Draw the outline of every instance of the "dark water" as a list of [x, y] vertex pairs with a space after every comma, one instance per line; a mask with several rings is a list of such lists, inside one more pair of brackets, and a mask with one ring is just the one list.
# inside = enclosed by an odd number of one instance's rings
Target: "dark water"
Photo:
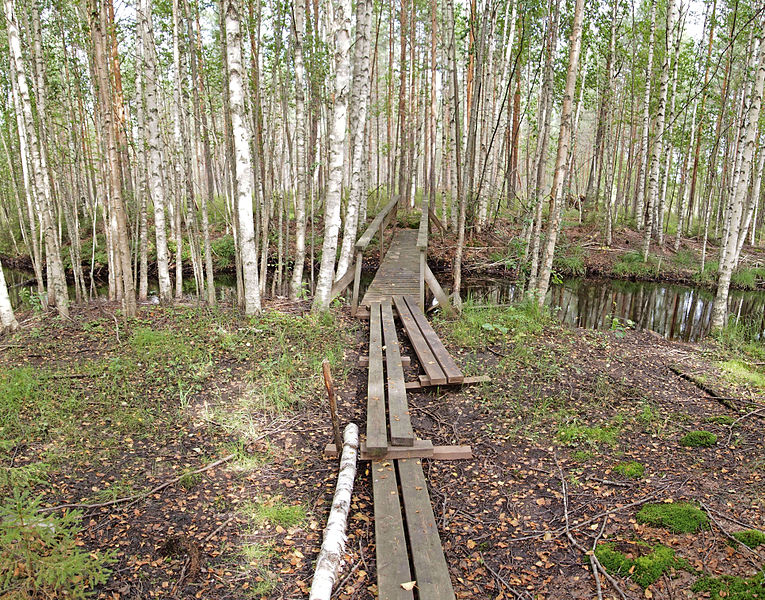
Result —
[[[650, 329], [669, 339], [695, 341], [708, 334], [714, 293], [705, 289], [671, 284], [638, 282], [615, 280], [572, 279], [551, 287], [546, 300], [562, 321], [570, 325], [595, 329], [607, 329], [629, 325], [641, 329]], [[755, 337], [765, 340], [765, 292], [731, 290], [729, 300], [730, 319], [738, 319], [752, 329]], [[464, 295], [472, 298], [474, 302], [499, 304], [520, 301], [524, 291], [513, 282], [499, 281], [482, 281], [466, 284]]]
[[[670, 284], [591, 279], [572, 279], [552, 286], [546, 300], [561, 320], [570, 325], [595, 329], [629, 326], [652, 330], [669, 339], [696, 341], [708, 333], [714, 294], [706, 289]], [[765, 340], [765, 292], [730, 290], [729, 306], [731, 319], [738, 319], [752, 329], [755, 337]], [[523, 289], [515, 282], [500, 280], [467, 281], [463, 288], [463, 298], [469, 297], [476, 303], [507, 304], [523, 299]], [[15, 308], [35, 297], [36, 287], [30, 273], [4, 268], [12, 304]], [[224, 274], [216, 277], [216, 293], [220, 301], [233, 301], [236, 296], [236, 276]], [[268, 292], [286, 296], [289, 283], [287, 278], [281, 287], [275, 286], [270, 278], [267, 283]], [[193, 277], [189, 276], [184, 281], [185, 293], [196, 293]], [[362, 295], [372, 278], [372, 273], [363, 273], [360, 294]], [[155, 280], [149, 284], [149, 294], [157, 295], [158, 289]], [[96, 290], [99, 296], [106, 296], [107, 288], [103, 284]], [[350, 288], [345, 293], [346, 299], [350, 301]], [[70, 296], [74, 298], [74, 290], [70, 290]]]

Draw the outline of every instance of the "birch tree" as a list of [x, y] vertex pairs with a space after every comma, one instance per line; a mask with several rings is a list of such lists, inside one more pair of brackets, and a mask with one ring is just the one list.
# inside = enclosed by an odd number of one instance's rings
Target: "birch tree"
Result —
[[334, 31], [334, 53], [335, 61], [334, 100], [329, 141], [328, 176], [324, 222], [324, 235], [321, 262], [312, 310], [316, 312], [326, 311], [329, 307], [331, 289], [334, 278], [338, 238], [340, 223], [340, 216], [347, 119], [348, 91], [350, 80], [350, 22], [351, 4], [350, 0], [332, 0]]
[[746, 235], [746, 230], [741, 227], [745, 203], [748, 192], [755, 147], [755, 142], [760, 115], [765, 77], [765, 21], [763, 21], [757, 37], [757, 58], [751, 67], [756, 67], [753, 84], [750, 92], [745, 100], [746, 110], [739, 143], [739, 149], [741, 160], [734, 176], [735, 180], [734, 191], [731, 197], [727, 218], [728, 233], [725, 245], [721, 247], [721, 257], [718, 274], [717, 290], [712, 310], [711, 324], [712, 330], [719, 330], [724, 326], [727, 314], [728, 297], [732, 273], [738, 261], [739, 239]]
[[14, 314], [8, 292], [3, 270], [2, 263], [0, 263], [0, 325], [2, 325], [2, 331], [15, 331], [19, 326]]
[[261, 306], [257, 253], [255, 238], [253, 206], [254, 178], [250, 147], [250, 136], [248, 131], [245, 110], [241, 36], [240, 25], [241, 21], [240, 8], [238, 0], [224, 0], [229, 90], [229, 103], [234, 151], [239, 238], [239, 249], [243, 273], [245, 314], [254, 314], [260, 312]]

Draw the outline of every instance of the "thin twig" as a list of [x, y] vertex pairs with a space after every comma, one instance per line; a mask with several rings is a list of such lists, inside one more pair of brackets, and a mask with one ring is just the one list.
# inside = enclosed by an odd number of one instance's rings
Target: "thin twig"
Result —
[[51, 512], [67, 508], [77, 508], [88, 509], [102, 508], [128, 502], [133, 502], [141, 500], [162, 490], [178, 482], [182, 479], [191, 475], [200, 474], [216, 467], [236, 457], [236, 454], [231, 454], [204, 467], [191, 472], [185, 473], [175, 478], [157, 486], [146, 492], [101, 503], [95, 503], [91, 504], [83, 503], [72, 503], [64, 504], [52, 507], [43, 508], [38, 512]]
[[727, 440], [726, 445], [730, 445], [733, 433], [733, 428], [741, 421], [751, 416], [759, 416], [764, 410], [765, 412], [765, 407], [760, 407], [745, 414], [735, 420], [728, 426], [729, 432]]
[[504, 586], [514, 597], [518, 599], [528, 597], [528, 592], [524, 591], [523, 593], [517, 591], [488, 564], [482, 554], [482, 553], [479, 554], [484, 565], [498, 582]]
[[[759, 557], [760, 556], [748, 546], [731, 534], [712, 513], [709, 507], [704, 503], [700, 501], [700, 506], [705, 510], [710, 518], [723, 534], [736, 545], [742, 546], [748, 554]], [[748, 559], [751, 564], [759, 571], [763, 568], [759, 564], [749, 556]]]

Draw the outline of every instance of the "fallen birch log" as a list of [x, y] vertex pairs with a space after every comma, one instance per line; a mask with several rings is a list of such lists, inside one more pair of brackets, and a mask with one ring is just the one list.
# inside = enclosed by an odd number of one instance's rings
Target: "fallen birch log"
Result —
[[356, 466], [359, 443], [359, 428], [353, 423], [349, 423], [344, 430], [344, 442], [336, 490], [328, 520], [324, 533], [324, 538], [317, 562], [310, 593], [310, 600], [329, 600], [331, 596], [333, 587], [340, 571], [346, 538], [346, 526], [356, 471]]

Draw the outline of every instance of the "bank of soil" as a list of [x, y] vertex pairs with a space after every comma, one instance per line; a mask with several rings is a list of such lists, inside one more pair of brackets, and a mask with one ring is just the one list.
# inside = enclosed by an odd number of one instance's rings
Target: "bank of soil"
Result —
[[[730, 381], [717, 362], [726, 352], [714, 346], [671, 343], [644, 332], [571, 330], [547, 320], [541, 325], [486, 329], [479, 318], [471, 337], [458, 337], [454, 323], [439, 319], [435, 325], [466, 374], [491, 374], [492, 383], [460, 389], [428, 389], [408, 394], [415, 433], [438, 444], [470, 444], [474, 460], [449, 462], [423, 461], [435, 515], [457, 598], [595, 598], [595, 582], [584, 557], [566, 538], [561, 476], [567, 480], [570, 527], [578, 542], [590, 548], [607, 514], [602, 540], [665, 544], [699, 572], [669, 571], [648, 589], [653, 598], [694, 598], [689, 586], [701, 574], [750, 576], [765, 557], [761, 549], [750, 555], [727, 544], [721, 528], [683, 536], [635, 522], [638, 501], [698, 502], [714, 510], [726, 530], [765, 529], [762, 421], [750, 411], [765, 399], [762, 390]], [[73, 502], [94, 503], [152, 488], [234, 453], [236, 459], [130, 503], [84, 509], [80, 540], [93, 552], [116, 551], [113, 575], [97, 592], [99, 598], [293, 598], [306, 596], [338, 473], [336, 462], [321, 456], [332, 436], [317, 363], [307, 371], [285, 361], [280, 369], [296, 369], [278, 395], [301, 397], [280, 409], [252, 401], [278, 374], [259, 371], [263, 363], [300, 352], [313, 360], [329, 347], [334, 355], [341, 421], [365, 422], [366, 370], [357, 366], [358, 356], [366, 353], [366, 328], [341, 309], [334, 316], [343, 338], [314, 337], [321, 347], [305, 352], [279, 316], [249, 321], [226, 309], [213, 314], [198, 308], [143, 307], [137, 320], [126, 324], [112, 318], [116, 306], [95, 305], [75, 312], [72, 324], [22, 314], [23, 331], [2, 341], [1, 370], [22, 366], [41, 368], [87, 393], [88, 377], [78, 378], [86, 361], [108, 359], [110, 364], [128, 359], [126, 345], [138, 329], [194, 333], [186, 341], [208, 345], [210, 361], [203, 382], [183, 398], [155, 384], [179, 364], [162, 363], [163, 373], [136, 373], [110, 407], [94, 406], [69, 417], [83, 432], [68, 461], [54, 436], [28, 441], [2, 455], [5, 464], [28, 465], [57, 449], [62, 458], [31, 490], [49, 506]], [[369, 463], [360, 463], [350, 514], [346, 560], [337, 597], [347, 600], [376, 598], [374, 523]], [[140, 395], [156, 399], [157, 415], [142, 404], [142, 416], [155, 419], [152, 426], [126, 429], [115, 422], [140, 416], [130, 410]], [[669, 368], [680, 365], [684, 371], [707, 377], [733, 404], [724, 404]], [[703, 428], [719, 436], [713, 448], [686, 449], [678, 442], [686, 432]], [[633, 481], [615, 472], [617, 463], [633, 460], [645, 465], [645, 476]], [[290, 328], [299, 328], [308, 305], [283, 303], [271, 307], [291, 314]], [[617, 577], [620, 586], [633, 597], [651, 597], [631, 580]], [[406, 378], [416, 378], [417, 358], [405, 342], [401, 351], [413, 358]], [[297, 506], [292, 520], [277, 512]], [[605, 598], [616, 597], [604, 581]]]
[[[649, 261], [646, 265], [638, 256], [642, 251], [642, 234], [631, 229], [616, 228], [611, 246], [606, 247], [602, 232], [596, 225], [566, 226], [562, 231], [556, 251], [554, 269], [560, 276], [595, 277], [698, 285], [715, 288], [717, 259], [719, 248], [712, 242], [708, 243], [705, 273], [700, 275], [703, 244], [699, 238], [683, 238], [678, 251], [674, 252], [674, 237], [666, 237], [664, 245], [660, 247], [654, 239], [651, 244]], [[523, 261], [521, 231], [500, 219], [491, 231], [469, 235], [466, 241], [463, 269], [465, 273], [478, 276], [492, 276], [519, 278], [526, 267]], [[730, 287], [741, 289], [765, 289], [765, 247], [745, 244], [742, 250], [739, 270], [751, 269], [756, 270], [748, 281], [739, 281], [734, 277]], [[429, 258], [443, 269], [450, 270], [457, 238], [450, 234], [439, 236], [434, 234], [431, 239]]]

